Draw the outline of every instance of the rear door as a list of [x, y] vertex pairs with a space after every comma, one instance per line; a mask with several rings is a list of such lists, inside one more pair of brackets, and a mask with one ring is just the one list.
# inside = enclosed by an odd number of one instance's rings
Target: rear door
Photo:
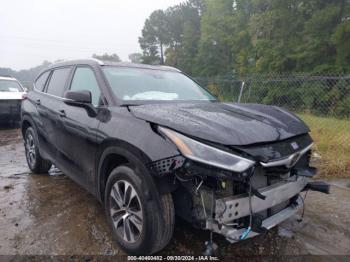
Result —
[[[96, 133], [99, 123], [98, 117], [90, 117], [87, 113], [86, 109], [65, 104], [61, 104], [60, 111], [65, 113], [60, 118], [61, 123], [59, 126], [57, 138], [60, 142], [58, 146], [60, 159], [64, 165], [66, 172], [73, 176], [72, 178], [91, 191], [93, 182], [95, 163], [95, 157], [97, 148], [96, 137]], [[97, 111], [104, 105], [99, 85], [97, 81], [94, 69], [88, 66], [81, 65], [83, 66], [77, 66], [73, 74], [70, 86], [67, 88], [73, 91], [86, 90], [90, 91], [92, 96], [92, 103]]]
[[64, 92], [67, 87], [69, 77], [71, 73], [72, 67], [61, 67], [52, 70], [51, 74], [45, 89], [41, 96], [37, 99], [36, 103], [37, 103], [41, 126], [42, 137], [46, 152], [49, 154], [51, 160], [59, 167], [59, 163], [57, 163], [57, 145], [61, 142], [56, 139], [57, 133], [57, 128], [59, 123], [60, 115], [59, 109], [63, 103], [63, 99], [62, 97]]
[[41, 155], [45, 158], [54, 157], [49, 153], [48, 136], [45, 127], [43, 123], [43, 118], [46, 114], [45, 108], [41, 105], [41, 101], [46, 98], [46, 94], [44, 93], [46, 85], [48, 81], [51, 71], [46, 71], [39, 76], [36, 80], [34, 84], [34, 91], [28, 94], [28, 99], [31, 103], [30, 108], [36, 108], [33, 110], [26, 110], [31, 112], [31, 116], [34, 120], [38, 137], [39, 146]]

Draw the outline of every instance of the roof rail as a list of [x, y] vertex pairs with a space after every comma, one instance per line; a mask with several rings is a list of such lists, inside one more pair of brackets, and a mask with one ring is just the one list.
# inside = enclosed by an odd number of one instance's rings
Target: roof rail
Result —
[[104, 62], [101, 60], [94, 58], [80, 58], [76, 59], [63, 59], [53, 63], [53, 64], [57, 64], [62, 63], [74, 61], [94, 61], [98, 63], [100, 65], [104, 65]]
[[0, 74], [0, 77], [15, 78], [11, 75], [7, 74]]
[[170, 66], [163, 65], [159, 65], [157, 66], [161, 67], [174, 70], [175, 71], [180, 72], [182, 71], [174, 67]]
[[0, 77], [4, 77], [9, 78], [16, 79], [14, 76], [10, 75], [4, 75], [0, 74]]
[[104, 65], [104, 62], [102, 60], [95, 58], [90, 58], [87, 60], [92, 60], [96, 62], [100, 65]]

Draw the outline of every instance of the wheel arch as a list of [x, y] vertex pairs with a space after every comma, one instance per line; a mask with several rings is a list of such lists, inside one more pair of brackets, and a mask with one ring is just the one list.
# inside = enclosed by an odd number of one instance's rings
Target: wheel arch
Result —
[[[155, 185], [152, 181], [152, 176], [147, 166], [152, 160], [143, 152], [139, 149], [127, 142], [115, 139], [106, 139], [101, 145], [98, 151], [97, 158], [97, 168], [95, 185], [97, 186], [96, 191], [97, 198], [102, 202], [104, 201], [104, 192], [107, 180], [109, 175], [113, 169], [121, 165], [125, 164], [134, 167], [136, 171], [148, 176], [149, 185], [151, 188]], [[150, 190], [149, 197], [152, 195]], [[155, 187], [152, 189], [156, 189]]]
[[33, 120], [30, 116], [26, 115], [24, 115], [21, 122], [21, 128], [22, 136], [23, 138], [28, 127], [36, 128], [36, 127]]

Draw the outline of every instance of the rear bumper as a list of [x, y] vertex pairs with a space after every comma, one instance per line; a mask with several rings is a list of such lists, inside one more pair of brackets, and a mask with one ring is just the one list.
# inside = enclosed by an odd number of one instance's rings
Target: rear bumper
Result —
[[9, 122], [20, 121], [21, 107], [21, 100], [0, 100], [0, 122]]
[[0, 113], [0, 123], [3, 123], [16, 122], [20, 121], [21, 117], [20, 116], [20, 112], [12, 113], [8, 114]]
[[[215, 211], [215, 218], [206, 222], [206, 229], [213, 231], [226, 237], [227, 240], [233, 243], [239, 241], [240, 236], [246, 231], [246, 228], [238, 228], [235, 225], [235, 220], [246, 217], [250, 215], [249, 202], [249, 197], [246, 193], [241, 195], [216, 200]], [[290, 178], [290, 181], [276, 184], [259, 190], [260, 193], [266, 196], [265, 200], [259, 198], [255, 196], [251, 197], [252, 212], [255, 214], [267, 210], [287, 201], [296, 196], [302, 191], [308, 183], [308, 179], [304, 177]], [[285, 208], [262, 221], [262, 227], [269, 229], [277, 225], [295, 214], [301, 205], [301, 196], [291, 203]], [[252, 231], [248, 234], [247, 238], [258, 235], [258, 233]]]

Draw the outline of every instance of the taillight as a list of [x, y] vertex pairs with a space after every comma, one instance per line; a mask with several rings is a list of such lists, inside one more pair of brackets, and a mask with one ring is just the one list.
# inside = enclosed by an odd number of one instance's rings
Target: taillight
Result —
[[22, 94], [22, 100], [28, 99], [27, 98], [27, 94]]

